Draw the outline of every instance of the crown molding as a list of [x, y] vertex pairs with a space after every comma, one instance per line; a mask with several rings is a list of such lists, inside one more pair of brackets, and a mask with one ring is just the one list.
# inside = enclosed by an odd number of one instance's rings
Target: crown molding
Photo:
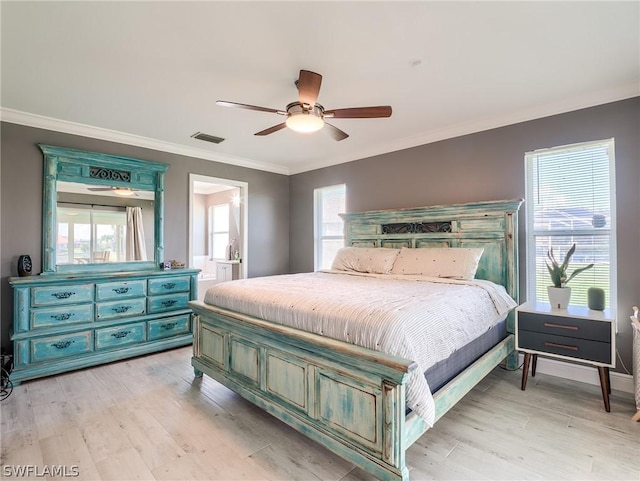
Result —
[[122, 132], [92, 126], [58, 119], [6, 108], [0, 108], [0, 120], [6, 122], [97, 139], [129, 145], [201, 159], [285, 175], [291, 174], [287, 167], [260, 162], [244, 158], [215, 153], [205, 150]]
[[541, 105], [531, 109], [527, 109], [496, 116], [487, 117], [434, 130], [407, 137], [385, 144], [373, 146], [369, 149], [346, 156], [329, 159], [319, 162], [304, 164], [290, 168], [290, 174], [292, 175], [370, 157], [407, 149], [435, 142], [471, 134], [569, 112], [583, 109], [640, 96], [640, 84], [632, 83], [582, 96], [566, 98], [559, 102]]
[[353, 161], [390, 153], [444, 140], [578, 110], [635, 97], [640, 96], [640, 85], [633, 83], [576, 97], [566, 98], [559, 102], [537, 106], [533, 108], [480, 119], [422, 133], [384, 144], [374, 145], [367, 149], [345, 156], [332, 157], [318, 162], [302, 164], [288, 167], [261, 162], [245, 158], [216, 153], [205, 150], [121, 132], [0, 107], [0, 120], [7, 122], [125, 144], [243, 167], [286, 175], [292, 175]]

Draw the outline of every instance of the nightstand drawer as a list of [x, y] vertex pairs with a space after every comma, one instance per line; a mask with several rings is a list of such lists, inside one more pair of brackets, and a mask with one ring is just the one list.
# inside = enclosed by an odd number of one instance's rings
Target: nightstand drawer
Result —
[[611, 364], [611, 344], [608, 342], [601, 342], [556, 335], [530, 331], [518, 330], [518, 344], [517, 349], [527, 349], [536, 351], [541, 354], [548, 353], [560, 355], [572, 358], [608, 364]]
[[593, 340], [605, 343], [611, 342], [611, 323], [609, 322], [584, 319], [573, 317], [555, 316], [547, 314], [540, 314], [520, 311], [517, 315], [518, 329], [521, 336], [523, 330], [580, 339]]

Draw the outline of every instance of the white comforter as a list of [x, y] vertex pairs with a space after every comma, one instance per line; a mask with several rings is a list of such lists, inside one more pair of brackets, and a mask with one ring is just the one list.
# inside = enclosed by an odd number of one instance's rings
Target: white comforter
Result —
[[418, 365], [408, 379], [406, 397], [408, 407], [432, 426], [435, 416], [434, 401], [423, 373], [431, 366], [478, 337], [503, 318], [516, 304], [507, 294], [503, 287], [487, 281], [478, 280], [468, 281], [421, 277], [350, 273], [342, 271], [323, 271], [319, 272], [256, 278], [216, 284], [206, 292], [204, 302], [213, 305], [391, 354], [415, 361]]

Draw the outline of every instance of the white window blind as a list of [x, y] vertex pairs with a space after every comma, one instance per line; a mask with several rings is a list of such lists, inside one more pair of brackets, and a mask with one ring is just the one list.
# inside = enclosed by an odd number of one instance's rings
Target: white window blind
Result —
[[528, 276], [527, 281], [528, 299], [548, 302], [546, 287], [552, 284], [545, 263], [548, 251], [552, 246], [557, 259], [560, 263], [572, 245], [576, 243], [576, 251], [570, 261], [568, 273], [594, 262], [594, 267], [581, 273], [570, 281], [568, 286], [572, 288], [571, 305], [587, 305], [587, 288], [598, 287], [605, 289], [607, 307], [615, 307], [615, 208], [614, 175], [614, 139], [534, 151], [526, 154], [527, 255]]
[[334, 258], [338, 250], [344, 246], [344, 230], [342, 218], [338, 214], [345, 213], [346, 185], [343, 184], [314, 189], [314, 248], [315, 252], [314, 261], [314, 266], [315, 270], [324, 269], [330, 269]]

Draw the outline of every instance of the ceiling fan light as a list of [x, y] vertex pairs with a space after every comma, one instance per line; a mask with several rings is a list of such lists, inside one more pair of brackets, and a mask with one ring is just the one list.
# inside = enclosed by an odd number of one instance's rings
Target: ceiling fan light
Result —
[[320, 117], [306, 112], [301, 113], [292, 114], [287, 118], [286, 123], [287, 127], [296, 132], [305, 133], [311, 133], [320, 130], [324, 125], [324, 120]]
[[114, 188], [113, 191], [114, 194], [119, 196], [126, 197], [130, 197], [134, 195], [134, 191], [132, 189], [126, 188]]

